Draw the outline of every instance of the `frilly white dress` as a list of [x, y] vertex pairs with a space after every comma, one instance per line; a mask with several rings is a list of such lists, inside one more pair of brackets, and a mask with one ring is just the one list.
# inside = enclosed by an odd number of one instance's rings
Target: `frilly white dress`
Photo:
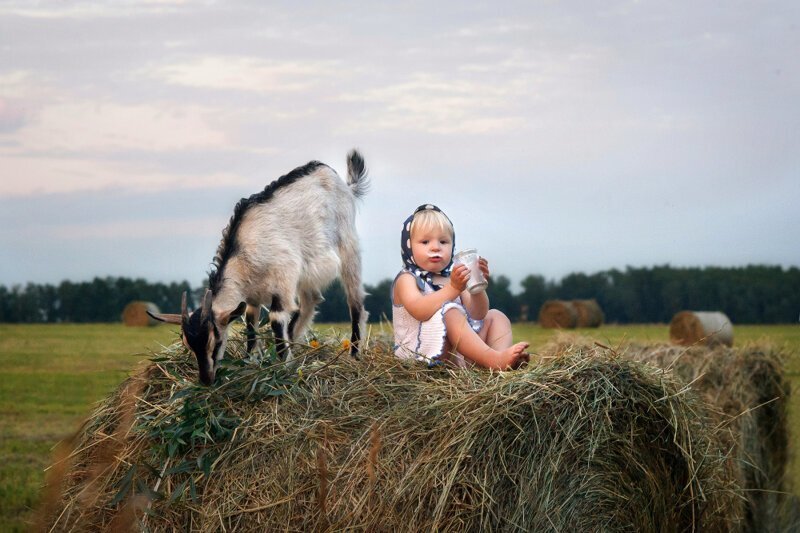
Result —
[[[395, 339], [394, 352], [397, 357], [404, 359], [414, 359], [426, 363], [431, 366], [442, 363], [447, 332], [444, 317], [445, 313], [451, 309], [456, 309], [463, 313], [472, 329], [477, 333], [483, 326], [483, 321], [472, 319], [462, 302], [460, 296], [453, 301], [448, 301], [427, 321], [422, 322], [413, 317], [405, 307], [396, 303], [394, 297], [394, 286], [401, 275], [414, 275], [409, 270], [403, 270], [395, 278], [391, 288], [392, 308], [392, 319]], [[415, 276], [423, 294], [431, 294], [435, 289], [426, 281]], [[468, 367], [467, 363], [461, 354], [455, 353], [453, 357], [447, 359], [458, 367]]]

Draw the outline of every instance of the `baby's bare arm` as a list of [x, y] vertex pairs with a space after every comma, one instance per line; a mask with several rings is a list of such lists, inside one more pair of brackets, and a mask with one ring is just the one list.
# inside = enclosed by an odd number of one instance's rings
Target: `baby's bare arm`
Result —
[[462, 301], [470, 317], [476, 320], [483, 320], [486, 316], [490, 307], [489, 301], [486, 291], [481, 292], [473, 295], [468, 292], [462, 293]]
[[469, 273], [464, 274], [464, 270], [458, 270], [458, 265], [451, 275], [450, 282], [438, 291], [428, 294], [422, 294], [416, 284], [416, 279], [410, 273], [401, 275], [397, 280], [394, 291], [395, 302], [404, 306], [415, 319], [421, 321], [428, 321], [435, 312], [439, 311], [446, 302], [455, 300], [465, 288]]

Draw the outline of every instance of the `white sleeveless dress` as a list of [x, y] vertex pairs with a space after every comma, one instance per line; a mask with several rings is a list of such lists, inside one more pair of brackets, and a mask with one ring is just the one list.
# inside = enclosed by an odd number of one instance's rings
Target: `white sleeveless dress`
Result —
[[[472, 319], [461, 301], [460, 296], [453, 301], [446, 302], [429, 320], [421, 322], [414, 318], [404, 306], [395, 303], [394, 296], [394, 287], [400, 276], [405, 274], [412, 275], [409, 271], [403, 270], [395, 278], [391, 288], [392, 308], [392, 317], [395, 341], [394, 352], [397, 357], [404, 359], [415, 359], [431, 366], [442, 363], [447, 331], [443, 316], [449, 309], [456, 309], [463, 313], [467, 319], [470, 326], [476, 333], [480, 331], [484, 321]], [[469, 366], [461, 354], [457, 353], [447, 360], [462, 368]], [[427, 281], [417, 279], [423, 283], [422, 293], [429, 294], [435, 290]]]

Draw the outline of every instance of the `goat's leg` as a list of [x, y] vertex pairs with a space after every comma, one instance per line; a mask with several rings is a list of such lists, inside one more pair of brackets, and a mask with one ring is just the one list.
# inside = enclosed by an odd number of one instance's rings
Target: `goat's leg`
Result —
[[351, 320], [351, 345], [350, 352], [352, 356], [356, 357], [359, 351], [362, 330], [365, 328], [368, 315], [364, 307], [364, 299], [365, 295], [361, 280], [361, 259], [355, 234], [344, 237], [340, 250], [342, 259], [341, 276], [347, 299]]
[[301, 289], [299, 292], [299, 303], [300, 307], [299, 312], [293, 315], [290, 325], [290, 338], [295, 339], [303, 335], [311, 323], [315, 312], [316, 306], [325, 300], [319, 290], [315, 289]]
[[289, 331], [289, 326], [291, 322], [291, 318], [296, 306], [294, 298], [294, 291], [285, 298], [276, 294], [273, 296], [269, 314], [270, 323], [275, 339], [276, 352], [281, 359], [291, 360], [292, 356], [289, 344], [291, 337]]
[[258, 321], [260, 317], [260, 313], [261, 309], [260, 306], [254, 306], [248, 305], [246, 309], [245, 319], [246, 325], [247, 353], [252, 353], [254, 348], [260, 350], [260, 344], [257, 338]]

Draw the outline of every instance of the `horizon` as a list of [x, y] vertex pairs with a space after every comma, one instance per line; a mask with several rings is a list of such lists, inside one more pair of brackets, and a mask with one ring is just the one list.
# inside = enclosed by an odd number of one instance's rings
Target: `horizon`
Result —
[[[513, 279], [501, 272], [492, 273], [494, 278], [501, 276], [509, 279], [512, 293], [522, 290], [521, 282], [528, 276], [542, 276], [546, 283], [560, 283], [564, 278], [574, 275], [585, 275], [589, 277], [613, 271], [625, 272], [629, 270], [653, 270], [659, 268], [666, 268], [676, 270], [699, 270], [703, 271], [708, 269], [741, 270], [752, 268], [780, 268], [782, 272], [800, 269], [800, 266], [794, 265], [787, 266], [775, 264], [765, 264], [755, 264], [724, 266], [716, 265], [693, 265], [681, 266], [669, 264], [645, 265], [626, 265], [622, 268], [612, 267], [591, 272], [577, 271], [569, 272], [556, 278], [549, 278], [539, 273], [531, 272], [518, 279]], [[108, 274], [106, 275], [95, 275], [82, 279], [70, 279], [64, 278], [57, 281], [26, 282], [13, 284], [7, 284], [0, 282], [0, 286], [10, 289], [17, 287], [24, 287], [30, 284], [35, 285], [48, 285], [56, 287], [65, 282], [77, 284], [90, 282], [96, 279], [120, 279], [143, 280], [149, 284], [155, 284], [159, 283], [167, 285], [187, 282], [193, 290], [201, 289], [208, 281], [207, 276], [198, 283], [194, 283], [188, 279], [174, 279], [170, 280], [145, 278], [140, 276], [125, 276]], [[374, 282], [364, 281], [363, 285], [375, 286], [383, 282], [392, 280], [394, 276], [388, 276]]]

